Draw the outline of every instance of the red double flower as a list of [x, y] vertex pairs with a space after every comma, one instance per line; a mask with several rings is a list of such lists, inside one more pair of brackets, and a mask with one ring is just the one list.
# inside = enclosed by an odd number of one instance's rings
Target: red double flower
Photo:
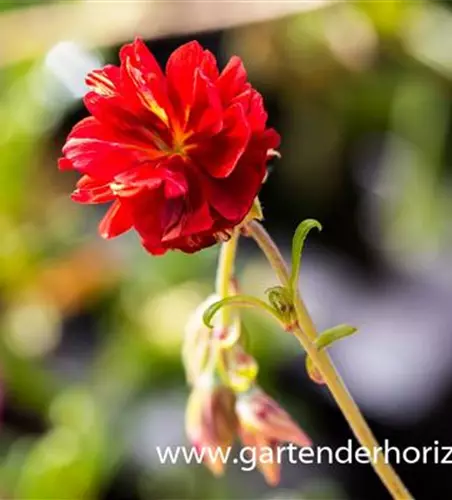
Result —
[[180, 47], [170, 56], [164, 73], [143, 42], [137, 38], [134, 43], [126, 45], [120, 51], [120, 67], [109, 65], [88, 75], [86, 81], [90, 89], [84, 100], [91, 116], [79, 122], [69, 134], [59, 165], [61, 169], [74, 169], [83, 174], [71, 198], [80, 203], [112, 203], [99, 228], [102, 237], [111, 238], [133, 228], [138, 232], [145, 247], [151, 254], [161, 254], [172, 248], [191, 253], [228, 237], [229, 231], [242, 221], [249, 211], [265, 177], [268, 152], [279, 145], [279, 135], [272, 129], [266, 128], [267, 117], [261, 96], [247, 81], [247, 75], [240, 59], [233, 56], [220, 74], [214, 55], [194, 41]]

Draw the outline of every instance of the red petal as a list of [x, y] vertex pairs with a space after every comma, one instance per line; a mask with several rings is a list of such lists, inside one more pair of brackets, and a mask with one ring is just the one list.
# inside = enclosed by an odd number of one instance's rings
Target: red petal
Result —
[[166, 91], [166, 83], [162, 70], [153, 56], [141, 40], [137, 39], [133, 44], [126, 45], [122, 48], [120, 53], [121, 65], [121, 73], [123, 80], [123, 90], [131, 101], [138, 99], [141, 106], [145, 109], [149, 111], [153, 118], [150, 124], [154, 126], [158, 129], [162, 129], [162, 123], [158, 123], [154, 120], [160, 120], [165, 126], [169, 124], [168, 112], [170, 106]]
[[87, 117], [78, 122], [72, 129], [68, 136], [68, 139], [75, 138], [95, 138], [105, 140], [114, 140], [115, 136], [114, 132], [106, 126], [99, 122], [96, 118], [92, 117]]
[[94, 179], [87, 175], [83, 175], [78, 181], [77, 180], [76, 187], [82, 189], [95, 187], [99, 185], [98, 181]]
[[158, 247], [162, 247], [161, 238], [165, 229], [165, 225], [170, 223], [174, 226], [178, 222], [175, 218], [176, 210], [179, 210], [178, 205], [171, 201], [169, 205], [165, 198], [163, 189], [144, 189], [136, 196], [122, 200], [127, 206], [133, 219], [135, 228], [146, 243], [146, 248]]
[[169, 242], [167, 248], [170, 249], [175, 249], [191, 254], [201, 250], [209, 247], [217, 243], [214, 235], [210, 231], [199, 235], [185, 236]]
[[162, 240], [168, 247], [181, 249], [190, 253], [198, 249], [211, 245], [215, 242], [214, 231], [215, 222], [210, 212], [210, 209], [205, 199], [205, 193], [201, 184], [201, 179], [197, 176], [190, 174], [189, 181], [189, 189], [184, 197], [183, 211], [178, 224], [166, 230], [163, 236]]
[[267, 114], [264, 108], [263, 98], [261, 94], [253, 89], [251, 93], [249, 108], [247, 113], [250, 126], [253, 131], [260, 131], [265, 129], [265, 125], [267, 120]]
[[[185, 164], [183, 159], [177, 155], [170, 158], [159, 162], [144, 164], [120, 174], [115, 177], [115, 181], [125, 186], [124, 194], [129, 197], [135, 188], [142, 189], [144, 188], [152, 190], [158, 188], [164, 184], [164, 193], [166, 198], [173, 198], [181, 196], [187, 192], [187, 182], [184, 174]], [[117, 195], [123, 196], [122, 189]]]
[[246, 90], [234, 98], [233, 103], [237, 102], [241, 103], [248, 120], [252, 132], [260, 132], [264, 130], [267, 119], [267, 114], [265, 110], [262, 95], [251, 87]]
[[192, 208], [190, 213], [187, 217], [185, 222], [183, 226], [182, 235], [187, 235], [195, 234], [206, 231], [212, 230], [214, 223], [208, 204], [206, 202], [202, 202], [197, 206]]
[[114, 176], [123, 171], [134, 167], [149, 160], [146, 152], [125, 144], [115, 143], [93, 139], [70, 139], [63, 148], [64, 153], [67, 159], [71, 161], [75, 169], [106, 182], [113, 181]]
[[152, 242], [145, 239], [142, 239], [141, 243], [142, 243], [143, 247], [151, 254], [156, 256], [165, 254], [166, 253], [168, 249], [163, 247], [164, 246], [156, 245]]
[[111, 201], [115, 198], [109, 184], [100, 184], [95, 180], [88, 176], [83, 176], [77, 183], [77, 188], [71, 195], [72, 200], [81, 203], [103, 203]]
[[253, 148], [257, 150], [258, 149], [267, 151], [270, 149], [274, 149], [280, 147], [281, 138], [277, 131], [272, 128], [267, 128], [263, 133], [254, 135], [251, 141], [250, 150]]
[[247, 75], [243, 64], [240, 58], [236, 56], [233, 56], [221, 73], [216, 83], [221, 95], [222, 102], [225, 104], [229, 103], [234, 97], [244, 91], [247, 80]]
[[110, 65], [100, 70], [95, 70], [88, 74], [86, 81], [88, 85], [92, 90], [85, 95], [84, 100], [85, 105], [92, 115], [101, 121], [104, 125], [108, 125], [117, 131], [125, 131], [145, 125], [144, 120], [149, 113], [141, 102], [135, 90], [132, 92], [123, 83], [120, 68]]
[[162, 152], [152, 148], [150, 144], [146, 145], [137, 141], [133, 142], [122, 142], [130, 140], [126, 137], [122, 137], [103, 125], [94, 118], [90, 117], [81, 121], [73, 128], [63, 149], [66, 160], [63, 167], [69, 160], [73, 168], [105, 182], [112, 182], [115, 175], [149, 161], [162, 156]]
[[224, 218], [236, 224], [242, 221], [251, 208], [254, 198], [258, 195], [266, 174], [267, 153], [268, 149], [279, 147], [280, 137], [273, 129], [268, 129], [264, 132], [253, 136], [248, 144], [247, 148], [231, 175], [223, 179], [205, 179], [204, 186], [209, 204]]
[[123, 128], [125, 124], [136, 123], [135, 113], [133, 107], [133, 100], [126, 100], [121, 93], [120, 68], [112, 65], [108, 65], [101, 69], [95, 70], [89, 73], [86, 78], [86, 83], [92, 90], [85, 95], [84, 102], [89, 112], [105, 124], [109, 123], [113, 126], [119, 129]]
[[204, 50], [203, 59], [200, 65], [200, 68], [205, 75], [212, 81], [214, 81], [219, 77], [219, 73], [216, 60], [214, 55], [208, 50]]
[[[124, 199], [132, 215], [135, 228], [139, 233], [147, 250], [154, 254], [160, 252], [162, 248], [173, 249], [181, 249], [192, 252], [215, 241], [212, 229], [214, 222], [204, 198], [204, 194], [197, 178], [186, 179], [180, 175], [185, 173], [174, 169], [160, 167], [156, 170], [161, 172], [164, 182], [156, 190], [144, 189], [136, 196]], [[202, 232], [207, 233], [201, 238], [198, 234]], [[181, 192], [180, 196], [173, 196]]]
[[164, 194], [167, 199], [177, 198], [183, 196], [187, 191], [187, 184], [185, 176], [180, 172], [176, 172], [166, 171], [165, 183]]
[[127, 208], [117, 200], [111, 206], [102, 220], [99, 225], [99, 232], [102, 237], [108, 239], [119, 235], [131, 229], [133, 222], [131, 215]]
[[126, 133], [130, 131], [140, 129], [146, 125], [142, 116], [144, 108], [140, 103], [136, 95], [128, 98], [118, 94], [110, 96], [102, 96], [95, 92], [88, 92], [84, 98], [84, 102], [89, 112], [105, 126], [110, 127], [113, 131]]
[[119, 68], [113, 65], [107, 65], [101, 69], [96, 69], [87, 74], [85, 81], [87, 85], [92, 88], [93, 91], [100, 95], [107, 96], [112, 96], [118, 93], [119, 79], [120, 75]]
[[197, 207], [184, 214], [181, 218], [180, 223], [165, 231], [164, 235], [162, 237], [162, 242], [168, 243], [168, 246], [179, 245], [174, 240], [183, 239], [181, 240], [186, 240], [205, 232], [210, 229], [210, 234], [212, 237], [213, 233], [212, 228], [214, 223], [207, 203], [203, 202]]
[[187, 125], [187, 129], [192, 129], [196, 132], [208, 135], [215, 135], [223, 128], [223, 109], [217, 88], [213, 85], [199, 68], [195, 72], [194, 98]]
[[194, 77], [196, 68], [201, 64], [203, 57], [203, 50], [200, 44], [196, 40], [183, 45], [174, 51], [168, 60], [166, 67], [166, 72], [170, 98], [174, 101], [174, 106], [178, 113], [180, 121], [184, 124], [186, 113], [193, 100], [194, 86]]
[[242, 108], [240, 104], [235, 104], [228, 108], [224, 114], [224, 127], [222, 131], [208, 141], [199, 144], [190, 155], [194, 162], [200, 164], [207, 173], [213, 177], [224, 178], [230, 175], [234, 169], [238, 161], [245, 150], [250, 136], [250, 131]]
[[204, 191], [200, 176], [191, 174], [189, 180], [189, 190], [186, 196], [186, 214], [181, 235], [187, 236], [208, 231], [213, 232], [214, 221], [210, 212], [209, 206], [206, 201], [205, 191]]
[[[142, 165], [118, 174], [114, 179], [116, 183], [124, 185], [125, 188], [142, 188], [155, 189], [161, 186], [163, 182], [163, 178], [160, 172], [156, 168], [156, 164], [145, 164]], [[121, 195], [121, 191], [119, 189], [119, 195]]]
[[160, 66], [141, 38], [136, 38], [134, 42], [123, 46], [120, 51], [120, 59], [123, 63], [127, 57], [132, 57], [135, 66], [140, 66], [143, 72], [147, 74], [155, 74], [159, 79], [164, 80], [164, 75]]
[[73, 169], [73, 166], [71, 162], [67, 159], [63, 157], [58, 159], [58, 168], [61, 170], [69, 170]]
[[212, 179], [207, 183], [205, 187], [210, 205], [224, 218], [234, 223], [235, 225], [241, 222], [250, 210], [253, 202], [260, 190], [266, 173], [265, 164], [257, 166], [240, 161], [233, 173], [225, 179]]

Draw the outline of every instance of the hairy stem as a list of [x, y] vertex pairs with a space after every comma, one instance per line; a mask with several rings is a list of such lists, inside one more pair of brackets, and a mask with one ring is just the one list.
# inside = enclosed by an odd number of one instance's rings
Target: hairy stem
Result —
[[[413, 498], [390, 464], [385, 462], [382, 450], [359, 409], [346, 387], [326, 351], [321, 351], [317, 349], [314, 343], [317, 333], [315, 326], [298, 292], [294, 299], [294, 304], [297, 321], [297, 325], [292, 331], [319, 371], [330, 392], [338, 405], [357, 439], [363, 447], [367, 448], [371, 457], [370, 461], [376, 472], [394, 499], [399, 500], [408, 500]], [[263, 226], [255, 220], [247, 224], [248, 233], [256, 242], [263, 252], [284, 286], [288, 285], [290, 277], [287, 265], [275, 244]]]

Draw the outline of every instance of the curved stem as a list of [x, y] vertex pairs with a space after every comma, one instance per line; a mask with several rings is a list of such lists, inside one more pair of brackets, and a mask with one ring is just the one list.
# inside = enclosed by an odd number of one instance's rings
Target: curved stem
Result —
[[[382, 450], [359, 409], [346, 387], [326, 351], [319, 351], [313, 341], [317, 335], [315, 326], [298, 292], [293, 300], [298, 323], [293, 332], [319, 371], [329, 390], [342, 412], [357, 439], [363, 447], [367, 448], [371, 457], [370, 461], [376, 472], [394, 499], [399, 500], [409, 500], [413, 498], [390, 464], [385, 461]], [[288, 285], [290, 277], [287, 266], [281, 254], [266, 230], [257, 221], [252, 221], [247, 225], [248, 233], [254, 239], [264, 253], [277, 274], [282, 284]]]
[[246, 225], [249, 235], [254, 239], [263, 252], [273, 269], [276, 273], [282, 285], [286, 286], [289, 282], [289, 270], [287, 265], [278, 248], [263, 226], [257, 221], [253, 220]]

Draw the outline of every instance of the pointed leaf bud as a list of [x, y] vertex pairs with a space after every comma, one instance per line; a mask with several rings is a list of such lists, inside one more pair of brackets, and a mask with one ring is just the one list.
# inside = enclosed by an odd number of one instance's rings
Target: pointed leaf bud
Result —
[[269, 301], [273, 307], [278, 313], [281, 319], [285, 325], [286, 330], [289, 331], [292, 329], [297, 320], [296, 319], [293, 301], [290, 291], [286, 288], [282, 286], [275, 286], [266, 290], [267, 295]]
[[201, 378], [189, 397], [186, 414], [186, 431], [189, 439], [198, 450], [204, 450], [204, 464], [216, 475], [220, 475], [224, 472], [225, 463], [216, 452], [219, 448], [225, 450], [232, 445], [237, 431], [238, 423], [235, 411], [235, 393], [227, 387], [216, 382], [212, 376], [206, 374]]
[[312, 360], [309, 356], [306, 356], [306, 370], [311, 380], [320, 385], [326, 384], [320, 372]]

